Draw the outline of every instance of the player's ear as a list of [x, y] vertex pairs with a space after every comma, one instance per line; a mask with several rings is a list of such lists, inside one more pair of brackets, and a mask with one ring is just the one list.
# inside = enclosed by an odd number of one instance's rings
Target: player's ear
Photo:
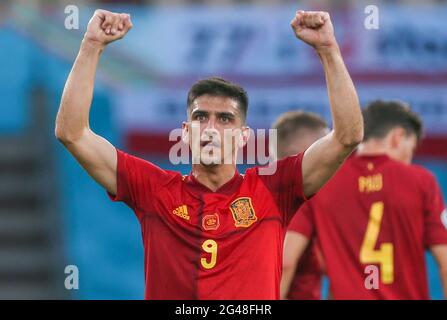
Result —
[[182, 140], [185, 144], [189, 144], [189, 122], [185, 122], [185, 120], [182, 124]]
[[250, 137], [250, 128], [247, 126], [243, 126], [245, 127], [242, 127], [240, 139], [238, 141], [238, 148], [243, 148], [247, 143]]
[[391, 146], [394, 148], [399, 148], [399, 147], [403, 141], [403, 140], [405, 137], [406, 133], [404, 129], [399, 127], [397, 128], [392, 129], [391, 134]]

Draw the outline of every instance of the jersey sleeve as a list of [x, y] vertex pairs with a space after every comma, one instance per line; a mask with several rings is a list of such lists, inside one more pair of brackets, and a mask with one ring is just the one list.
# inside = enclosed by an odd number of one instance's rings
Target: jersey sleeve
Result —
[[447, 244], [447, 213], [440, 188], [435, 178], [431, 173], [427, 177], [427, 185], [424, 189], [425, 194], [424, 201], [425, 234], [424, 240], [427, 247], [438, 244]]
[[292, 218], [288, 227], [288, 231], [291, 231], [299, 233], [309, 239], [313, 238], [315, 234], [315, 226], [313, 212], [312, 207], [310, 202], [306, 202], [299, 208], [296, 214]]
[[262, 167], [258, 168], [258, 175], [265, 184], [273, 196], [276, 203], [283, 215], [284, 224], [288, 224], [291, 218], [299, 207], [306, 199], [303, 189], [302, 170], [302, 161], [304, 152], [300, 154], [288, 157], [270, 164], [268, 167]]
[[140, 221], [143, 216], [151, 207], [158, 189], [168, 180], [169, 173], [150, 162], [126, 153], [116, 148], [117, 156], [117, 191], [116, 195], [107, 193], [112, 201], [121, 201], [125, 203], [134, 210]]

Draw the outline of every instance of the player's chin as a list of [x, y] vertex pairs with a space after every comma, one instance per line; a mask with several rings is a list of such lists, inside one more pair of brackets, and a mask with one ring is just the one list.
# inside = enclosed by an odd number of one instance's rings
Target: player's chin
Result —
[[219, 166], [221, 164], [217, 163], [210, 163], [206, 161], [201, 161], [201, 165], [206, 168], [215, 168]]
[[218, 166], [222, 164], [222, 163], [220, 159], [208, 158], [201, 158], [201, 162], [200, 160], [201, 165], [207, 168], [213, 168]]
[[203, 166], [211, 168], [222, 164], [223, 163], [223, 159], [221, 159], [220, 155], [213, 154], [209, 154], [203, 155], [203, 153], [200, 159], [200, 162]]

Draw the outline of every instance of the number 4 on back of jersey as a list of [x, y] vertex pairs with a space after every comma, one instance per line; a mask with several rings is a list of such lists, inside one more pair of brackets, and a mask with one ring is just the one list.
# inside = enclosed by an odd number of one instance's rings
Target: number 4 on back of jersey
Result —
[[384, 202], [376, 202], [372, 204], [370, 211], [369, 220], [366, 231], [361, 248], [360, 255], [360, 262], [363, 264], [380, 264], [381, 282], [384, 284], [390, 284], [394, 282], [394, 264], [393, 255], [394, 247], [392, 243], [382, 243], [378, 250], [375, 249], [380, 231], [384, 210]]

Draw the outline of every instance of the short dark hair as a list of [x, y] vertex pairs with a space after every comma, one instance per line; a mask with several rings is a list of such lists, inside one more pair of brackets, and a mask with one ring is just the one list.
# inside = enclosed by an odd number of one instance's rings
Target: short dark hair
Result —
[[364, 128], [364, 141], [365, 141], [371, 138], [383, 138], [393, 129], [397, 127], [401, 127], [409, 134], [415, 134], [418, 140], [422, 138], [423, 125], [422, 121], [416, 112], [413, 112], [408, 104], [401, 101], [395, 100], [386, 101], [382, 100], [375, 100], [368, 104], [366, 108], [363, 110]]
[[195, 99], [201, 96], [206, 95], [228, 97], [234, 99], [238, 104], [244, 122], [245, 122], [248, 109], [248, 96], [246, 91], [239, 85], [219, 77], [212, 77], [204, 79], [198, 81], [193, 85], [188, 93], [187, 102], [188, 110]]
[[279, 116], [274, 123], [272, 127], [277, 130], [277, 135], [278, 141], [282, 141], [286, 140], [300, 129], [308, 129], [313, 130], [324, 129], [328, 128], [327, 122], [317, 114], [311, 112], [301, 111], [288, 111]]

